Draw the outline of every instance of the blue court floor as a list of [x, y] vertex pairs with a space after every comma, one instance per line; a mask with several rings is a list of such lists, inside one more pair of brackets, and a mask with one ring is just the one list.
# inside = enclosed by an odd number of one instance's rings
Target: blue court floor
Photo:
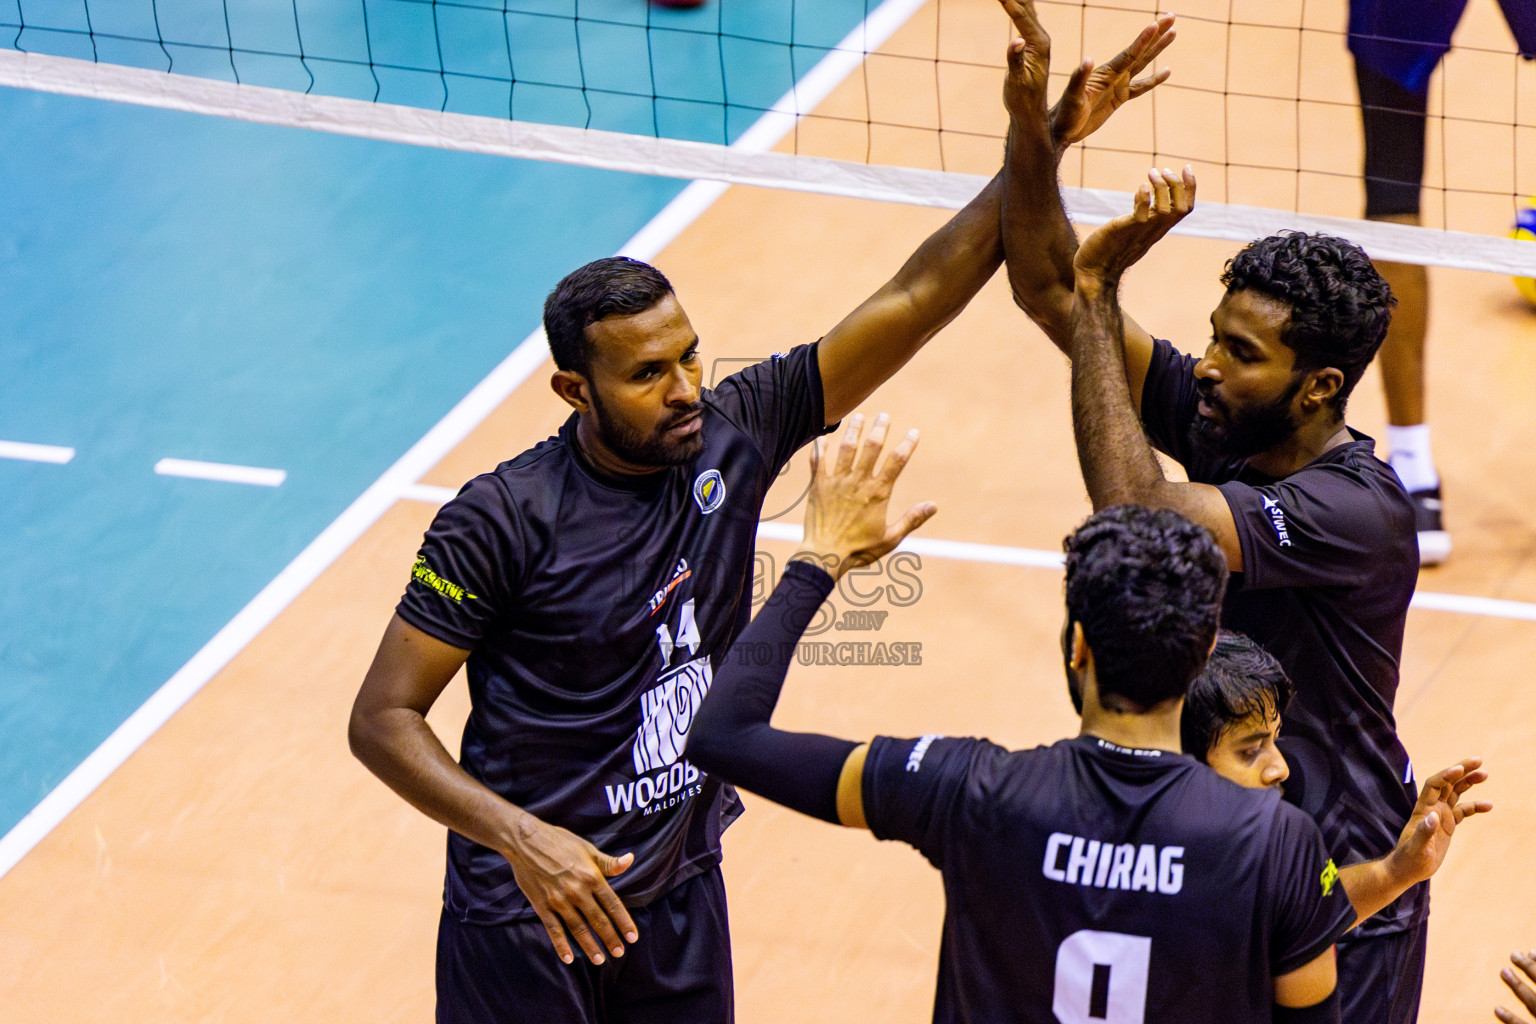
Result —
[[[73, 449], [65, 463], [0, 457], [0, 771], [0, 835], [10, 829], [537, 325], [543, 294], [570, 268], [615, 251], [682, 189], [684, 182], [438, 151], [0, 88], [0, 441]], [[382, 0], [301, 4], [307, 58], [215, 52], [214, 0], [114, 4], [27, 0], [0, 17], [5, 46], [262, 83], [317, 91], [469, 112], [530, 119], [719, 141], [736, 136], [867, 13], [864, 0], [803, 4], [785, 0], [653, 15], [674, 27], [736, 19], [728, 46], [690, 33], [650, 33], [662, 92], [711, 99], [641, 103], [595, 87], [649, 74], [638, 2], [581, 2], [581, 14], [609, 20], [579, 35], [544, 14], [572, 9], [572, 3], [524, 4], [521, 19], [477, 7]], [[164, 457], [282, 470], [279, 487], [157, 475]], [[277, 4], [227, 3], [243, 43], [290, 53]], [[418, 68], [429, 29], [441, 62], [425, 71], [358, 67], [347, 50], [359, 12], [367, 11], [375, 61]], [[515, 91], [494, 79], [497, 51], [547, 86]], [[141, 45], [145, 11], [159, 16], [165, 36], [202, 44]], [[589, 70], [588, 91], [571, 90], [579, 44]], [[796, 47], [753, 41], [794, 38]]]

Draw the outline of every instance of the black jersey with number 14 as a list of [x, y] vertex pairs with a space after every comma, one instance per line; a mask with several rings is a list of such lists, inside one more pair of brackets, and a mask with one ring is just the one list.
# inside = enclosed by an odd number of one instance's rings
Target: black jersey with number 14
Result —
[[[542, 820], [572, 830], [612, 856], [634, 852], [633, 866], [610, 882], [625, 904], [641, 906], [718, 862], [720, 833], [740, 811], [735, 793], [682, 758], [694, 710], [711, 685], [713, 669], [749, 618], [757, 518], [768, 489], [792, 454], [825, 426], [815, 345], [747, 367], [701, 395], [703, 450], [693, 461], [642, 477], [618, 480], [595, 471], [581, 456], [574, 438], [574, 415], [554, 437], [472, 481], [440, 511], [424, 540], [398, 613], [405, 621], [442, 641], [472, 651], [466, 664], [472, 707], [463, 735], [460, 763], [471, 776]], [[463, 922], [489, 925], [533, 914], [502, 855], [450, 832], [445, 904]]]

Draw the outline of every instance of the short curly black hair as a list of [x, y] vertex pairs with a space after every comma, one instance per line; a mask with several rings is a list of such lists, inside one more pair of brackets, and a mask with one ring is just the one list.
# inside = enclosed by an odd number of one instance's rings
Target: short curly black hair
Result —
[[653, 266], [627, 257], [615, 256], [593, 261], [568, 274], [550, 293], [544, 304], [544, 326], [553, 359], [558, 369], [571, 370], [585, 374], [589, 372], [591, 349], [585, 330], [591, 324], [611, 316], [635, 315], [649, 309], [673, 291], [669, 280]]
[[1291, 699], [1292, 686], [1284, 670], [1274, 656], [1246, 635], [1235, 631], [1220, 630], [1216, 644], [1203, 670], [1190, 685], [1181, 717], [1181, 735], [1183, 751], [1205, 764], [1210, 749], [1224, 732], [1260, 713], [1283, 714]]
[[1066, 539], [1066, 600], [1069, 622], [1080, 623], [1092, 654], [1099, 695], [1117, 694], [1143, 710], [1183, 694], [1203, 665], [1215, 635], [1228, 576], [1225, 558], [1208, 531], [1174, 512], [1122, 504], [1097, 511]]
[[1374, 357], [1385, 336], [1396, 299], [1364, 250], [1350, 241], [1330, 235], [1287, 231], [1251, 242], [1228, 262], [1220, 279], [1229, 294], [1247, 288], [1287, 303], [1292, 313], [1281, 338], [1295, 353], [1296, 370], [1303, 372], [1331, 367], [1343, 372], [1344, 382], [1329, 404], [1341, 417], [1349, 394]]

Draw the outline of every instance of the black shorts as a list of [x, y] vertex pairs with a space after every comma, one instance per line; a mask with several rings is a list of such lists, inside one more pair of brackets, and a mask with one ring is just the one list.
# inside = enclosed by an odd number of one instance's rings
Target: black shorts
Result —
[[620, 957], [607, 956], [602, 965], [592, 965], [574, 944], [575, 962], [568, 965], [558, 960], [543, 924], [536, 918], [489, 926], [462, 924], [444, 910], [439, 927], [436, 976], [438, 1024], [497, 1024], [535, 1020], [549, 1024], [667, 1024], [684, 1021], [700, 1024], [730, 1024], [734, 1019], [734, 998], [725, 891], [718, 865], [666, 893], [645, 907], [629, 908], [640, 938]]
[[1428, 925], [1427, 920], [1409, 931], [1362, 939], [1343, 939], [1338, 942], [1338, 986], [1343, 1024], [1413, 1024], [1417, 1020], [1424, 973]]

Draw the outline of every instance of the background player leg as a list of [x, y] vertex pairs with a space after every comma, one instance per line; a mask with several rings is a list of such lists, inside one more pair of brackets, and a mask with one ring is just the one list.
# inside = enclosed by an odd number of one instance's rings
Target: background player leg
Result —
[[[1377, 269], [1388, 282], [1397, 300], [1388, 334], [1378, 354], [1389, 419], [1387, 435], [1391, 463], [1414, 502], [1421, 565], [1437, 565], [1448, 556], [1452, 542], [1443, 524], [1439, 475], [1433, 461], [1426, 412], [1425, 358], [1428, 312], [1428, 277], [1426, 267], [1378, 260]], [[1409, 89], [1357, 59], [1355, 66], [1364, 131], [1366, 211], [1368, 219], [1413, 225], [1420, 223], [1420, 197], [1424, 160], [1427, 84], [1423, 91]]]

